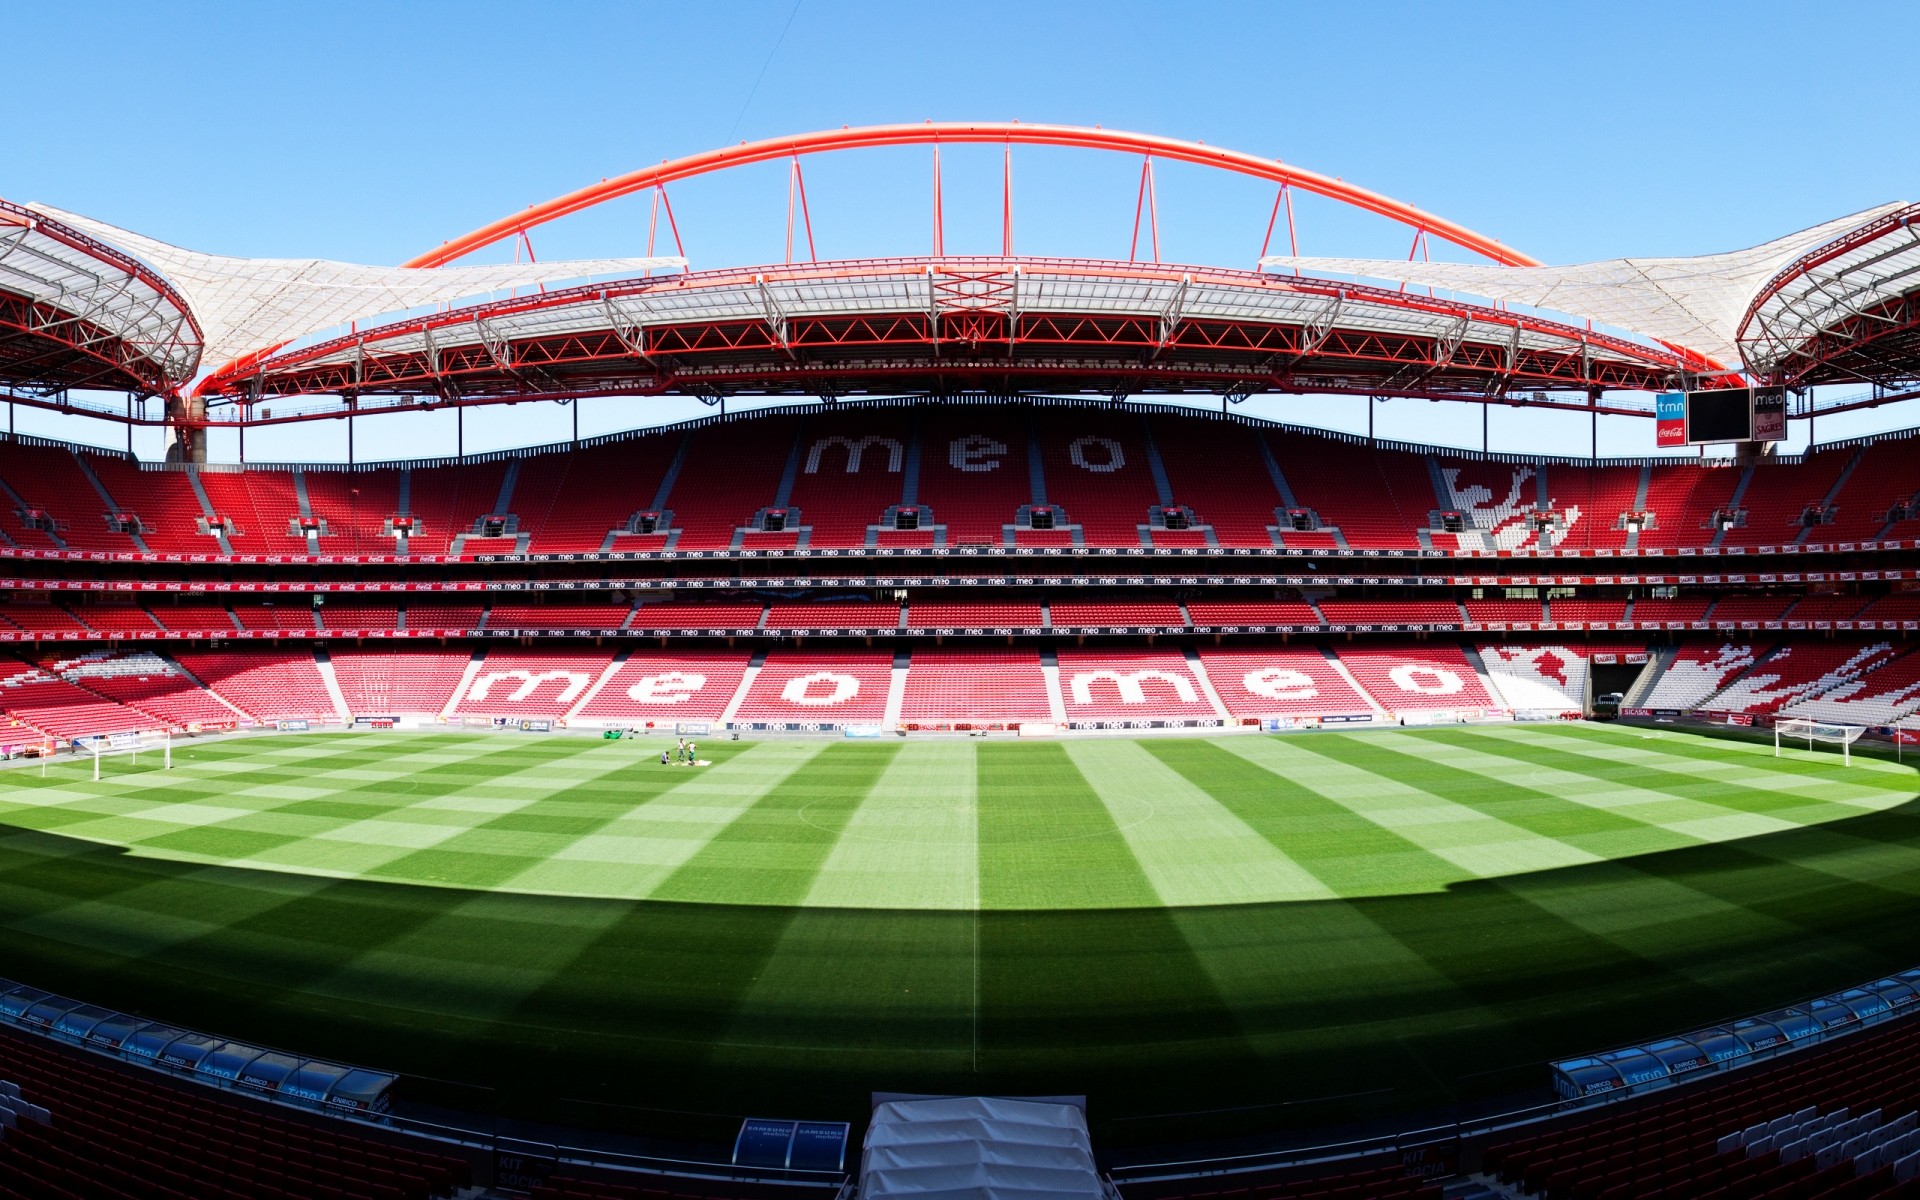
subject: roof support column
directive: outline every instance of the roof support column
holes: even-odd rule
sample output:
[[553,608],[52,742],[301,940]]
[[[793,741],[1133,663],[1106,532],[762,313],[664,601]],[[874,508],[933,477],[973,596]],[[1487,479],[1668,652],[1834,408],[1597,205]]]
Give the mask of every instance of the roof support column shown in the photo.
[[206,462],[205,429],[206,403],[203,397],[176,394],[166,399],[166,436],[165,461],[200,464]]

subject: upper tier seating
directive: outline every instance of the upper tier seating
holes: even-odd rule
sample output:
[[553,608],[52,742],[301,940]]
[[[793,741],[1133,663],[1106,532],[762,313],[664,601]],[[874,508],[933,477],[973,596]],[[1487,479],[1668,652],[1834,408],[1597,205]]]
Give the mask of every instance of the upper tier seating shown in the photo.
[[[519,519],[521,531],[530,533],[528,549],[530,553],[591,553],[600,551],[612,530],[624,528],[635,513],[650,511],[672,462],[687,435],[667,433],[523,459],[508,506]],[[636,534],[614,537],[611,549],[618,551],[662,549],[666,533],[646,535]]]
[[900,719],[905,723],[1044,722],[1053,719],[1039,654],[1034,650],[915,649],[904,692]]
[[827,652],[776,651],[769,654],[737,712],[737,720],[836,724],[879,722],[885,714],[893,657],[890,652]]
[[1185,624],[1178,604],[1170,601],[1105,601],[1101,602],[1067,601],[1049,605],[1052,628],[1059,630],[1119,626],[1134,627],[1182,628]]
[[1567,525],[1554,546],[1561,550],[1594,549],[1624,550],[1633,534],[1622,526],[1621,516],[1635,511],[1639,487],[1644,473],[1640,466],[1573,467],[1562,463],[1547,467],[1556,502]]
[[621,663],[581,707],[576,719],[667,725],[680,720],[718,720],[737,691],[751,659],[746,653],[698,653],[676,654],[637,650]]
[[1140,527],[1148,523],[1150,509],[1160,502],[1149,461],[1145,428],[1140,415],[1085,409],[1039,409],[1034,416],[1034,436],[1038,439],[1045,477],[1046,502],[1063,507],[1069,520],[1082,528],[1087,544],[1110,546],[1141,546]]
[[1072,721],[1214,719],[1220,715],[1179,651],[1064,649],[1058,652],[1059,682],[1066,717]]
[[1032,603],[961,602],[914,602],[908,607],[908,629],[919,630],[942,628],[1039,628],[1041,624],[1040,605]]
[[1642,530],[1637,541],[1640,549],[1695,547],[1710,545],[1717,531],[1709,525],[1714,511],[1727,509],[1744,472],[1735,468],[1712,464],[1724,460],[1703,460],[1694,462],[1654,466],[1650,471],[1646,509],[1653,517],[1652,527]]
[[1004,529],[1014,524],[1019,508],[1032,502],[1026,413],[1017,409],[977,406],[941,407],[924,410],[920,416],[921,455],[918,502],[930,509],[933,522],[945,527],[948,546],[1004,544]]
[[1654,622],[1666,624],[1670,627],[1673,623],[1688,624],[1705,620],[1712,603],[1711,598],[1700,596],[1683,596],[1672,598],[1638,598],[1633,601],[1632,619],[1636,624]]
[[1787,612],[1784,619],[1789,622],[1825,622],[1849,620],[1862,608],[1863,602],[1859,597],[1820,595],[1805,597],[1797,601]]
[[[879,526],[888,507],[901,504],[915,429],[903,410],[871,410],[855,412],[821,414],[808,420],[800,432],[799,460],[788,505],[800,509],[801,523],[811,528],[810,547],[858,547],[866,545],[868,527]],[[762,503],[774,503],[771,493]]]
[[[1211,526],[1221,546],[1267,548],[1274,544],[1269,530],[1275,523],[1275,512],[1286,507],[1267,466],[1259,439],[1241,434],[1224,435],[1225,431],[1195,422],[1156,416],[1148,420],[1171,486],[1173,502],[1190,508],[1199,520]],[[1286,540],[1288,545],[1303,545],[1292,534]],[[1164,535],[1155,534],[1155,544],[1164,544]]]
[[629,605],[569,603],[554,603],[545,605],[495,604],[489,609],[487,623],[489,629],[620,629],[632,610]]
[[1700,707],[1713,711],[1759,714],[1771,713],[1794,701],[1816,697],[1854,680],[1891,660],[1896,655],[1889,643],[1795,643],[1782,646]]
[[1564,624],[1608,626],[1627,621],[1627,601],[1621,600],[1561,598],[1548,601],[1549,618],[1553,623]]
[[0,617],[10,627],[32,633],[90,633],[88,624],[60,605],[44,600],[38,602],[16,598],[0,610]]
[[0,1200],[410,1200],[449,1195],[472,1184],[468,1166],[429,1142],[252,1101],[8,1030],[0,1032],[0,1074],[50,1114],[50,1121],[18,1120],[0,1139]]
[[565,715],[588,692],[612,663],[613,651],[588,648],[544,650],[490,648],[465,689],[456,697],[450,712],[462,716],[557,719]]
[[1754,477],[1740,500],[1746,512],[1746,524],[1725,531],[1722,546],[1782,546],[1804,540],[1827,541],[1817,526],[1810,534],[1802,519],[1807,509],[1821,506],[1843,468],[1852,457],[1851,449],[1817,454],[1801,463],[1768,463],[1755,466]]
[[232,472],[201,469],[197,474],[215,515],[231,520],[237,528],[228,528],[228,539],[236,553],[251,555],[273,554],[290,555],[306,554],[305,537],[289,529],[300,513],[293,472],[270,470]]
[[286,597],[278,603],[240,600],[233,603],[232,610],[245,629],[309,634],[319,629],[310,597],[304,596]]
[[149,610],[166,630],[180,634],[216,636],[237,631],[239,627],[232,612],[223,604],[205,601],[171,603],[156,599],[149,606]]
[[1708,619],[1717,628],[1739,628],[1751,623],[1780,622],[1795,599],[1789,596],[1733,595],[1722,597],[1716,601]]
[[1338,648],[1339,660],[1367,692],[1387,711],[1482,709],[1500,707],[1485,690],[1471,663],[1457,644],[1430,642],[1415,646],[1353,644]]
[[[390,470],[304,470],[302,474],[314,517],[325,520],[328,534],[320,539],[321,554],[332,556],[352,556],[394,554],[397,546],[396,539],[384,531],[388,519],[402,515],[399,501],[401,472]],[[409,546],[411,553],[427,553],[424,543]]]
[[1687,641],[1642,701],[1643,707],[1662,710],[1689,710],[1698,706],[1751,666],[1769,648],[1743,642],[1709,641]]
[[873,628],[891,630],[898,628],[902,608],[896,603],[842,602],[844,603],[776,604],[770,605],[764,628],[801,631]]
[[[494,514],[508,467],[505,461],[440,466],[409,471],[409,505],[411,514],[421,523],[417,535],[409,539],[409,554],[447,554],[454,538],[471,531],[477,518]],[[511,547],[511,543],[481,542],[466,549],[476,554]]]
[[[1819,451],[1806,460],[1731,466],[1724,460],[1665,459],[1626,465],[1490,461],[1443,450],[1380,447],[1352,437],[1228,423],[1211,416],[1063,405],[934,405],[914,409],[881,405],[737,417],[695,427],[652,431],[600,444],[421,467],[153,469],[111,452],[1,439],[0,549],[221,554],[221,539],[199,526],[221,519],[228,549],[239,555],[304,555],[310,540],[294,527],[303,510],[327,527],[312,543],[324,555],[440,555],[459,543],[462,554],[797,548],[1005,545],[1024,505],[1049,505],[1057,528],[1014,530],[1017,545],[1271,547],[1276,533],[1288,548],[1531,551],[1543,545],[1535,510],[1556,514],[1549,541],[1557,551],[1768,547],[1920,536],[1920,510],[1908,469],[1915,438]],[[1196,527],[1153,530],[1154,508],[1184,508]],[[896,529],[889,512],[912,501],[919,528]],[[1620,519],[1633,511],[1652,513],[1651,526],[1634,534]],[[770,532],[755,516],[784,507],[787,527]],[[409,516],[414,535],[397,539],[387,523]],[[1463,531],[1446,533],[1440,513],[1459,513]],[[137,533],[114,527],[112,514],[138,518]],[[634,517],[655,512],[654,532],[639,532]],[[490,532],[481,517],[512,519]]]
[[1461,606],[1452,600],[1361,600],[1330,599],[1317,602],[1318,608],[1329,625],[1392,624],[1407,624],[1457,626],[1463,622]]
[[1542,602],[1536,599],[1484,599],[1463,601],[1463,605],[1469,621],[1478,624],[1519,624],[1536,625],[1545,620]]
[[[1449,508],[1462,514],[1467,528],[1478,532],[1460,535],[1459,542],[1463,548],[1503,550],[1531,549],[1540,547],[1539,530],[1533,522],[1533,515],[1542,505],[1543,472],[1537,464],[1454,459],[1441,457],[1438,462],[1441,478],[1448,491]],[[1546,507],[1551,510],[1557,507],[1550,499]]]
[[1190,601],[1186,606],[1193,625],[1197,627],[1243,625],[1277,625],[1316,626],[1322,623],[1312,606],[1304,600],[1274,600],[1270,601]]
[[[221,551],[215,536],[199,531],[197,523],[206,515],[185,472],[166,470],[142,470],[137,463],[120,455],[88,452],[84,456],[93,473],[113,501],[113,510],[138,515],[141,525],[140,538],[149,550],[158,553],[217,554]],[[90,486],[86,495],[98,499]]]
[[172,659],[206,686],[243,711],[260,720],[299,719],[314,721],[338,721],[339,715],[310,653],[232,651],[175,653]]
[[[1814,527],[1806,539],[1815,542],[1855,542],[1889,538],[1912,538],[1920,535],[1920,507],[1910,503],[1918,489],[1912,472],[1913,443],[1905,438],[1893,438],[1861,448],[1859,460],[1833,498],[1833,524]],[[1893,512],[1897,505],[1906,505],[1907,516],[1896,519]]]
[[[1366,443],[1270,431],[1265,436],[1300,506],[1317,513],[1322,527],[1337,527],[1348,546],[1361,549],[1378,548],[1412,550],[1420,548],[1415,532],[1429,527],[1429,513],[1439,506],[1422,455],[1371,448]],[[1288,535],[1287,544],[1298,544]]]
[[637,633],[651,631],[670,632],[756,628],[765,610],[760,603],[700,603],[644,602],[636,609],[628,625],[629,630]]
[[1260,717],[1280,715],[1346,715],[1370,713],[1374,707],[1352,687],[1320,650],[1312,648],[1269,647],[1255,650],[1231,649],[1204,649],[1199,652],[1201,663],[1228,712],[1235,717]]
[[465,648],[434,650],[408,648],[387,650],[340,649],[328,655],[349,711],[355,715],[439,714],[447,708],[473,655]]
[[440,630],[456,635],[479,628],[484,609],[478,604],[423,603],[410,601],[405,606],[406,628],[410,631]]

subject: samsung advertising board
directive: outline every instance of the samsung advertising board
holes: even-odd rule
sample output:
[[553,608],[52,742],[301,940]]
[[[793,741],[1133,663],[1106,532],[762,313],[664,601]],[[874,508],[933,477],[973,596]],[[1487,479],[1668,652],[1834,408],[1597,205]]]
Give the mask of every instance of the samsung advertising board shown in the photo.
[[[1751,441],[1768,442],[1784,440],[1786,435],[1786,389],[1779,387],[1719,389],[1684,393],[1684,445],[1700,445]],[[1656,435],[1660,445],[1670,445],[1670,430],[1663,426]],[[1656,418],[1666,419],[1659,405],[1664,396],[1656,400]]]

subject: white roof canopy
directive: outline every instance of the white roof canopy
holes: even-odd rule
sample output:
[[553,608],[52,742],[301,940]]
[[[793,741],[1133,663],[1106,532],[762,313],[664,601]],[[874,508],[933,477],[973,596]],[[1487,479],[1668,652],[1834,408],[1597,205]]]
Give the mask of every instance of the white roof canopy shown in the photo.
[[1365,259],[1271,256],[1260,260],[1267,269],[1432,287],[1484,299],[1522,304],[1593,321],[1701,352],[1728,368],[1740,364],[1737,336],[1740,324],[1757,291],[1793,260],[1901,206],[1883,205],[1744,250],[1689,258],[1626,258],[1563,266],[1522,267]]
[[133,255],[159,271],[185,299],[204,336],[203,367],[218,368],[233,359],[357,321],[478,298],[511,289],[600,277],[631,277],[651,269],[680,268],[686,261],[678,257],[612,258],[501,265],[412,268],[361,265],[318,259],[251,259],[212,255],[186,250],[82,216],[37,204],[28,206]]

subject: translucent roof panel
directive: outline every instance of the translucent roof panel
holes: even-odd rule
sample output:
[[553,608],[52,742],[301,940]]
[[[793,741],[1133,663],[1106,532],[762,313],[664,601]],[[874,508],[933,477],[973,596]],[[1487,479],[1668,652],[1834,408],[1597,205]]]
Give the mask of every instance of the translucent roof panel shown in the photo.
[[205,364],[211,367],[354,322],[491,295],[512,289],[605,276],[630,276],[650,269],[682,267],[685,260],[671,257],[590,259],[502,265],[413,268],[361,265],[318,259],[251,259],[213,255],[187,250],[88,218],[33,204],[34,212],[47,214],[129,253],[158,269],[185,298],[205,337]]
[[1566,314],[1697,351],[1725,368],[1740,363],[1737,338],[1741,321],[1755,293],[1783,267],[1815,248],[1903,206],[1889,204],[1828,222],[1768,243],[1735,252],[1686,258],[1625,258],[1565,266],[1524,267],[1362,259],[1271,256],[1261,261],[1267,269],[1404,283]]

